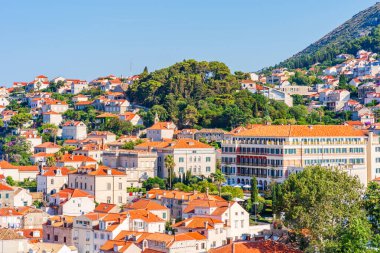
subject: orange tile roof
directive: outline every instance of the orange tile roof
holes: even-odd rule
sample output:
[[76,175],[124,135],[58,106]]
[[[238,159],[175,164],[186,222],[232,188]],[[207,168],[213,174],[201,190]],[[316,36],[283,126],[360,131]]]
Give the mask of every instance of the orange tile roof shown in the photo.
[[23,215],[16,210],[17,209],[6,207],[2,208],[0,208],[0,216],[21,216]]
[[205,226],[206,222],[208,224],[207,229],[213,229],[215,226],[215,224],[223,224],[223,221],[208,217],[202,217],[194,216],[196,217],[189,218],[179,222],[178,222],[171,226],[175,228],[182,227],[194,229],[201,228],[206,228]]
[[0,168],[5,169],[9,168],[14,169],[17,167],[4,160],[1,160],[0,163]]
[[55,197],[59,196],[61,198],[67,198],[69,199],[74,198],[85,197],[90,198],[94,198],[94,196],[82,190],[78,189],[66,188],[50,196]]
[[124,113],[119,115],[119,116],[123,116],[125,119],[125,121],[130,121],[137,115],[131,112],[126,112]]
[[97,162],[93,158],[81,155],[64,154],[59,161],[60,162]]
[[129,210],[122,213],[129,214],[131,219],[133,220],[136,219],[140,219],[148,223],[165,222],[165,221],[156,215],[146,210],[138,209],[140,210]]
[[118,240],[128,241],[127,240],[128,237],[134,235],[136,239],[135,240],[136,243],[140,243],[146,238],[153,233],[143,232],[131,231],[123,230],[113,239]]
[[13,191],[13,188],[10,186],[4,183],[0,182],[0,191]]
[[114,114],[110,113],[105,113],[101,114],[95,117],[98,118],[118,118],[118,116]]
[[80,102],[76,102],[75,105],[76,106],[85,105],[89,105],[93,103],[93,101],[78,101]]
[[302,253],[302,250],[295,249],[282,243],[271,240],[263,240],[261,241],[248,241],[234,242],[230,244],[225,245],[218,248],[210,249],[208,253]]
[[311,126],[299,125],[260,125],[262,126],[257,126],[234,135],[238,137],[240,136],[267,137],[332,137],[355,136],[364,136],[364,132],[360,130],[355,129],[351,126],[337,125],[315,125]]
[[94,212],[107,213],[109,213],[112,209],[116,207],[116,204],[101,203],[95,208]]
[[110,251],[114,252],[114,246],[117,245],[118,247],[122,247],[117,251],[120,252],[125,252],[130,246],[134,244],[133,242],[127,241],[126,241],[109,240],[101,246],[100,250],[105,251]]
[[168,208],[157,203],[157,202],[147,199],[139,199],[139,200],[126,206],[127,209],[144,209],[149,211],[150,210],[168,210]]
[[33,171],[38,172],[38,166],[17,166],[18,170],[21,171],[26,171],[24,172],[29,171]]
[[35,146],[35,148],[61,148],[61,146],[51,142],[45,142],[39,145]]
[[68,168],[64,167],[59,168],[57,167],[52,167],[48,168],[44,168],[44,169],[46,172],[41,175],[46,177],[48,177],[46,176],[53,177],[57,176],[56,174],[58,169],[62,170],[61,171],[62,176],[66,176],[72,172]]
[[170,130],[170,129],[174,130],[176,128],[174,124],[172,123],[174,122],[158,122],[156,123],[147,129],[152,130]]

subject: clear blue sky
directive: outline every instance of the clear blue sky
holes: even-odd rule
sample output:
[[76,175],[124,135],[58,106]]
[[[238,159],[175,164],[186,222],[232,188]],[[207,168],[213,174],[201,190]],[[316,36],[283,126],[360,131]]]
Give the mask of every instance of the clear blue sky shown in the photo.
[[320,0],[316,1],[302,0],[146,0],[79,0],[54,1],[50,0],[2,1],[0,9],[0,84],[10,85],[14,81],[31,81],[36,75],[44,74],[51,78],[58,76],[91,80],[98,76],[110,74],[121,75],[128,75],[141,72],[145,65],[151,70],[168,66],[183,59],[216,60],[224,62],[233,70],[252,71],[277,63],[302,49],[348,19],[359,11],[375,4],[377,0]]

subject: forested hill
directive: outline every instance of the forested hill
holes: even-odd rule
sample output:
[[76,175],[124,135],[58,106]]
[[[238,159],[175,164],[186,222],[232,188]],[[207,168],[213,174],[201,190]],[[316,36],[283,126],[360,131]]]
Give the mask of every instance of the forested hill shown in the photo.
[[268,99],[263,94],[254,94],[246,90],[241,90],[239,80],[248,78],[246,74],[240,72],[230,73],[229,69],[224,63],[216,62],[198,62],[194,60],[186,60],[163,69],[148,73],[147,69],[140,75],[140,79],[131,85],[127,92],[130,102],[151,108],[147,111],[140,111],[140,115],[144,118],[144,122],[148,127],[152,124],[156,112],[162,121],[171,120],[175,122],[179,128],[219,128],[230,129],[242,124],[251,123],[294,124],[340,124],[343,120],[334,113],[312,111],[308,111],[305,105],[297,105],[289,108],[285,103]]
[[331,58],[340,53],[356,53],[355,50],[361,49],[374,51],[375,52],[379,52],[380,48],[380,35],[373,31],[380,25],[380,2],[379,2],[369,8],[358,13],[349,20],[320,39],[295,55],[279,64],[281,66],[291,68],[297,68],[308,67],[317,62],[322,62],[328,60],[332,60]]

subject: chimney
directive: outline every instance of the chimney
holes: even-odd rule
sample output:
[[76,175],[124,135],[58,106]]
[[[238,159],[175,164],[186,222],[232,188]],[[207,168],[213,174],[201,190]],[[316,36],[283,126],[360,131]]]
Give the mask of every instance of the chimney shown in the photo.
[[107,171],[107,175],[112,175],[112,171],[111,168],[108,168]]
[[209,228],[208,227],[208,221],[206,221],[205,223],[204,221],[205,229]]
[[95,165],[95,170],[98,170],[99,166],[97,162]]
[[62,176],[61,169],[59,168],[57,168],[56,172],[56,176]]

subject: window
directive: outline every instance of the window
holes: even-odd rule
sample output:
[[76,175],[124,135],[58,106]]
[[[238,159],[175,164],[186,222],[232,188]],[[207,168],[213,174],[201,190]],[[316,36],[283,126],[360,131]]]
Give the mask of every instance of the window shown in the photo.
[[163,219],[166,219],[166,213],[164,211],[163,215]]
[[123,189],[121,181],[118,185],[119,186],[119,190],[122,190]]
[[50,234],[47,234],[47,240],[50,240]]
[[211,171],[211,167],[207,166],[206,168],[206,172],[210,172]]
[[184,173],[184,168],[183,167],[179,167],[179,173]]
[[111,190],[111,183],[107,183],[107,190]]
[[206,162],[210,162],[211,161],[211,157],[206,157]]
[[9,197],[9,193],[6,193],[5,196],[6,199],[10,198]]
[[184,158],[183,157],[179,157],[179,162],[184,162]]
[[53,186],[54,182],[54,179],[51,179],[51,183]]
[[54,237],[54,241],[58,241],[58,235],[55,235]]
[[111,197],[107,197],[107,203],[110,204],[111,202]]
[[118,198],[118,202],[121,203],[122,203],[122,196],[119,196]]
[[65,244],[67,240],[66,241],[66,237],[65,235],[63,240]]

